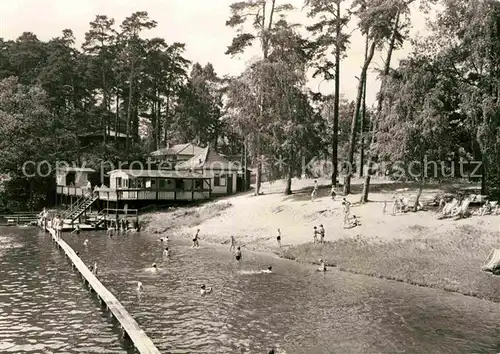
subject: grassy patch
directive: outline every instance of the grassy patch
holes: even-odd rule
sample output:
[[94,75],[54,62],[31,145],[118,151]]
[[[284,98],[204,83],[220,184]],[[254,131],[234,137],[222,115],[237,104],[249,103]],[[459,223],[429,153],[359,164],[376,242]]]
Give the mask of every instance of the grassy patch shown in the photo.
[[209,203],[198,207],[190,207],[176,208],[169,211],[147,214],[143,216],[141,222],[145,224],[145,230],[148,232],[157,233],[161,233],[181,227],[191,227],[199,225],[206,220],[217,216],[226,209],[233,205],[227,201]]
[[282,251],[281,256],[301,262],[316,263],[321,257],[331,266],[335,266],[344,271],[403,282],[411,284],[445,290],[494,301],[500,302],[500,279],[480,270],[480,268],[491,249],[495,246],[495,239],[500,235],[482,235],[481,230],[463,225],[456,228],[453,233],[447,234],[428,235],[433,238],[402,240],[397,240],[386,242],[376,239],[350,238],[327,243],[323,245],[305,244],[289,248]]

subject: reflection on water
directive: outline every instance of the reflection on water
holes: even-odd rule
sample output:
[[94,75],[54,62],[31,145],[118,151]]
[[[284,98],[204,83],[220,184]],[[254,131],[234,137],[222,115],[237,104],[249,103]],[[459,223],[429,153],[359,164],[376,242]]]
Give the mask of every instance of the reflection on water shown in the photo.
[[[136,319],[162,353],[266,353],[272,346],[279,346],[288,353],[417,352],[449,353],[494,352],[500,351],[500,340],[497,322],[500,317],[500,305],[449,293],[342,273],[332,270],[324,274],[316,272],[314,267],[306,267],[287,261],[245,252],[243,264],[238,264],[227,250],[204,245],[199,249],[191,249],[188,242],[178,241],[173,234],[169,246],[173,252],[169,260],[162,256],[164,246],[151,235],[131,234],[110,238],[98,233],[77,236],[69,235],[65,237],[89,265],[97,260],[100,270],[99,277]],[[213,293],[202,297],[199,290],[202,283],[213,287]],[[273,274],[263,274],[259,271],[273,265]],[[147,271],[154,261],[158,264],[159,271]],[[136,290],[138,281],[142,282],[143,289],[139,297]],[[82,245],[83,238],[89,238],[89,245],[86,250]]]
[[68,263],[52,245],[48,236],[44,236],[35,229],[0,228],[0,353],[126,353],[111,325],[102,314],[98,305],[83,288]]

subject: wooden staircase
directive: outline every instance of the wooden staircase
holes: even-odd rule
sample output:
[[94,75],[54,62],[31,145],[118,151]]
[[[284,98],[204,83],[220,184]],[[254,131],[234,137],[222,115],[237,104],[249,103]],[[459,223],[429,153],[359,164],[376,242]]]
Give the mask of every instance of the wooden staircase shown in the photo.
[[62,214],[63,219],[69,219],[71,223],[83,214],[87,210],[91,207],[93,203],[97,201],[99,197],[97,193],[92,193],[89,195],[85,195],[78,199],[76,203],[66,210],[63,215]]

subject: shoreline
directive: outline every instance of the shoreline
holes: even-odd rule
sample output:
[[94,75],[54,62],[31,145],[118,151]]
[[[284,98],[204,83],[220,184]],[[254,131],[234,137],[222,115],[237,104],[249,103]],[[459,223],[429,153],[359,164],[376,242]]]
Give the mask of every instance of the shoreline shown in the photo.
[[[369,203],[358,204],[359,195],[351,195],[346,198],[352,202],[352,213],[361,220],[361,225],[353,229],[342,229],[341,196],[334,201],[328,196],[328,187],[320,188],[317,200],[311,201],[308,186],[312,181],[302,181],[306,187],[288,197],[277,191],[276,183],[264,190],[264,195],[256,197],[248,194],[236,195],[197,206],[145,215],[144,219],[148,225],[144,231],[159,234],[166,232],[173,232],[189,241],[196,231],[200,227],[200,241],[216,245],[229,245],[230,236],[235,236],[237,243],[252,251],[271,255],[280,258],[313,265],[321,258],[330,266],[342,272],[403,283],[416,286],[442,290],[493,302],[500,302],[500,282],[492,274],[479,270],[492,248],[498,248],[500,237],[498,216],[475,216],[456,221],[450,219],[440,220],[434,211],[411,212],[394,216],[382,214],[383,202],[390,200],[394,192],[390,184],[383,185],[388,190],[380,190],[371,194]],[[312,243],[312,227],[321,223],[326,229],[325,245],[316,247]],[[424,200],[431,200],[439,190],[434,187],[422,193]],[[278,248],[276,240],[277,227],[282,231],[282,249]],[[410,200],[415,190],[404,191]]]
[[[325,264],[328,268],[333,268],[338,272],[382,280],[399,283],[422,288],[447,292],[469,297],[484,301],[495,303],[500,303],[500,297],[484,297],[477,293],[469,293],[448,287],[442,287],[437,285],[421,283],[414,281],[402,279],[397,277],[393,277],[375,273],[366,273],[364,272],[342,267],[338,267],[336,263],[326,261]],[[286,261],[291,261],[301,265],[309,266],[313,267],[319,265],[319,262],[311,260],[300,260],[291,256],[286,255],[286,251],[282,252],[273,251],[269,249],[261,249],[253,247],[247,249],[246,245],[240,245],[243,247],[249,252]],[[221,250],[230,242],[224,242],[205,241],[204,243]],[[179,236],[173,236],[174,238],[181,237],[183,241],[188,242],[186,238],[190,235],[178,233]],[[298,246],[302,246],[311,245],[306,243]],[[495,276],[488,274],[489,277],[493,278]],[[330,243],[329,241],[324,244]]]

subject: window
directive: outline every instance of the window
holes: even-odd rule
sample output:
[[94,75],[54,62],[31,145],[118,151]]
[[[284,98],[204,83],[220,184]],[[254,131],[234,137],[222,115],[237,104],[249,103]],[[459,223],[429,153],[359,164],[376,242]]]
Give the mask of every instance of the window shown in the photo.
[[220,177],[217,175],[215,175],[214,178],[214,187],[216,187],[220,186]]
[[189,191],[191,191],[193,188],[193,180],[191,179],[186,179],[188,180],[184,180],[184,190]]
[[117,177],[116,180],[116,188],[121,188],[122,184],[122,179],[121,177]]
[[226,187],[227,176],[220,176],[220,186],[224,187],[225,185]]

